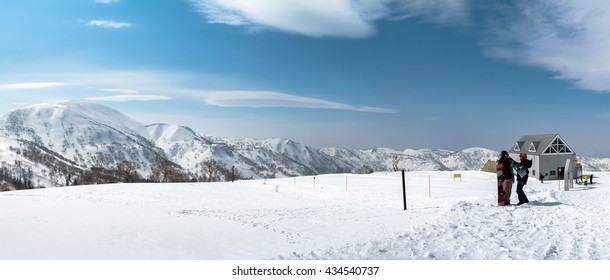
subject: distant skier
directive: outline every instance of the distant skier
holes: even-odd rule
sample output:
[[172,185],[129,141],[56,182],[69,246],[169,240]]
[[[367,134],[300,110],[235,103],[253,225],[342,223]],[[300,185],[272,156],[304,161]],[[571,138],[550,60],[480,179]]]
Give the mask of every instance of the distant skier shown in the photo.
[[532,165],[532,160],[528,160],[526,153],[522,153],[519,155],[520,161],[517,167],[517,191],[519,202],[517,205],[521,205],[529,202],[523,190],[524,185],[526,185],[528,179],[529,169]]
[[545,177],[543,174],[540,174],[540,181],[542,184]]

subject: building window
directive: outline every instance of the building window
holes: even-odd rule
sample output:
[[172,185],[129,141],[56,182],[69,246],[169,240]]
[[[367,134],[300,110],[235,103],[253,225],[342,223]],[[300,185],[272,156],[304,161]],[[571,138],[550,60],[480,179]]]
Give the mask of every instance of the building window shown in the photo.
[[556,137],[553,141],[547,148],[544,152],[546,154],[557,154],[568,153],[572,153],[571,149],[558,137]]
[[515,142],[515,145],[513,149],[515,151],[520,151],[520,146],[518,141],[516,144]]
[[528,151],[534,153],[536,152],[536,147],[535,149],[534,143],[530,143],[530,147],[529,147]]
[[550,171],[550,175],[553,176],[557,175],[556,174],[556,172],[554,171]]

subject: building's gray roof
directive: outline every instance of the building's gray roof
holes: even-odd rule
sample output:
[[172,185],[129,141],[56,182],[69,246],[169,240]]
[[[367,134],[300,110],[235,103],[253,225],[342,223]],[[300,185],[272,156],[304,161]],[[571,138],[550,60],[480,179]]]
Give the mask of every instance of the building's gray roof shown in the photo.
[[[569,146],[558,134],[540,134],[538,135],[524,135],[521,139],[516,142],[510,150],[511,153],[525,153],[529,155],[540,155],[544,153],[548,149],[556,153],[565,154],[574,154],[573,150]],[[519,150],[515,149],[519,148]]]

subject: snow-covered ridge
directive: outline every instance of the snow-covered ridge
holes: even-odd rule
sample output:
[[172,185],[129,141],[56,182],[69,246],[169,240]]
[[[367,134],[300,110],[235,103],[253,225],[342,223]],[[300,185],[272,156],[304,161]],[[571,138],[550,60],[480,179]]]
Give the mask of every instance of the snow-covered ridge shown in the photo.
[[[144,125],[111,108],[98,104],[85,102],[63,101],[35,105],[12,111],[0,118],[0,136],[4,144],[0,146],[0,160],[14,169],[19,164],[22,171],[31,168],[42,186],[64,185],[69,178],[68,170],[84,170],[97,166],[109,168],[126,161],[135,163],[139,173],[145,176],[151,174],[153,166],[159,159],[166,159],[180,166],[186,173],[196,175],[202,173],[202,162],[212,158],[228,169],[235,167],[245,178],[268,178],[335,173],[362,173],[400,169],[411,171],[478,170],[489,160],[496,160],[498,152],[483,148],[471,148],[460,151],[437,149],[408,149],[401,151],[385,148],[375,148],[367,150],[352,150],[334,147],[318,149],[284,138],[262,139],[234,139],[200,134],[185,126],[166,124]],[[591,171],[606,170],[608,163],[598,159],[582,162]],[[56,164],[64,166],[58,172]]]

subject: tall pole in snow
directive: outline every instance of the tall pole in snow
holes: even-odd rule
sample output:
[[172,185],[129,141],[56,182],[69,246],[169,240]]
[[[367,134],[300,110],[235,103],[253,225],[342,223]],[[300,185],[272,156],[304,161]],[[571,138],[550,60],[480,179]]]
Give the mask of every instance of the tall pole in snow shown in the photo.
[[429,197],[431,197],[431,177],[429,174]]
[[557,175],[558,187],[558,191],[562,190],[561,189],[561,183],[560,170],[561,169],[557,168]]
[[403,200],[404,210],[407,210],[406,192],[405,172],[405,171],[403,168],[402,173],[402,178],[403,196]]

